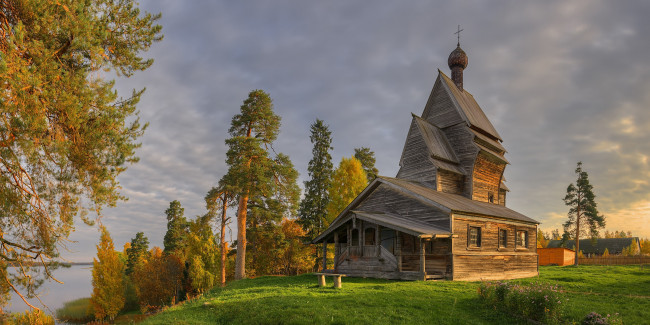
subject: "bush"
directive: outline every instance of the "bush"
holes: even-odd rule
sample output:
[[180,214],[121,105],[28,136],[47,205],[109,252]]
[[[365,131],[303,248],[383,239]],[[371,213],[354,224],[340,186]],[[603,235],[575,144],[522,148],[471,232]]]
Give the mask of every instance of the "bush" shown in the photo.
[[479,297],[487,304],[518,316],[537,321],[551,324],[561,322],[563,315],[564,305],[562,301],[562,295],[559,290],[558,286],[542,283],[533,283],[527,286],[506,282],[499,281],[497,282],[483,282],[479,288]]
[[611,315],[603,316],[595,312],[591,312],[582,320],[581,324],[586,325],[617,325],[622,324],[622,320],[620,318],[618,313]]
[[5,324],[28,325],[54,325],[55,323],[53,317],[44,313],[41,310],[35,309],[31,311],[26,311],[22,313],[18,313],[12,314],[13,318],[11,321],[5,323]]
[[68,322],[83,323],[91,321],[94,319],[94,314],[91,308],[90,303],[90,298],[80,298],[72,301],[66,302],[62,308],[56,310],[56,317],[61,320]]

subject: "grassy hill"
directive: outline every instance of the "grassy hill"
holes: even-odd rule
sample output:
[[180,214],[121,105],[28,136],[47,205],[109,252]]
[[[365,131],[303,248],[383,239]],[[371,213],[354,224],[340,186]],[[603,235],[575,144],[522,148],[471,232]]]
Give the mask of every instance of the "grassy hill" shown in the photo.
[[[146,320],[143,324],[367,324],[425,323],[446,324],[513,324],[526,322],[503,312],[486,306],[480,301],[477,294],[479,282],[462,282],[440,281],[414,282],[353,278],[343,278],[343,289],[319,288],[315,276],[308,274],[291,277],[263,277],[232,282],[227,287],[214,289],[200,298],[171,308]],[[515,280],[521,284],[539,281],[558,284],[564,289],[567,307],[566,321],[579,321],[592,310],[604,315],[619,313],[625,324],[642,324],[650,318],[650,267],[628,266],[581,266],[577,267],[540,267],[540,278]]]

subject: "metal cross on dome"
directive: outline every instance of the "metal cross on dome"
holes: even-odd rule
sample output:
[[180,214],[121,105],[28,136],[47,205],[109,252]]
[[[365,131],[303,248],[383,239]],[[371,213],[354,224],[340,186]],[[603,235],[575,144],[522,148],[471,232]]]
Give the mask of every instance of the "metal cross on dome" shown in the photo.
[[457,34],[458,40],[458,44],[457,44],[459,47],[460,33],[460,32],[464,30],[465,29],[461,29],[459,24],[458,27],[458,31],[453,34]]

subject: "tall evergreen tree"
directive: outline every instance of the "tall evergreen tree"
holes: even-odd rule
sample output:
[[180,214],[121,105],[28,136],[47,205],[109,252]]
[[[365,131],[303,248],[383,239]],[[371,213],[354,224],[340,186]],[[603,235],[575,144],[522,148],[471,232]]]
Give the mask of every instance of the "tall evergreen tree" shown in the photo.
[[378,176],[378,170],[375,166],[376,161],[374,152],[369,149],[370,148],[364,147],[359,148],[355,148],[354,151],[355,151],[354,156],[357,160],[359,160],[363,168],[366,173],[368,184]]
[[313,145],[312,152],[313,156],[308,165],[308,172],[310,179],[304,183],[305,187],[305,195],[300,204],[299,215],[299,223],[304,227],[307,232],[307,236],[312,238],[324,230],[324,223],[327,213],[326,209],[329,201],[329,188],[333,171],[332,159],[330,153],[333,148],[331,145],[332,140],[330,132],[327,125],[321,120],[317,119],[311,126],[311,133],[310,140]]
[[333,174],[331,184],[329,189],[330,197],[330,201],[327,207],[327,218],[325,226],[327,227],[345,207],[355,199],[358,194],[362,192],[367,185],[367,178],[359,160],[353,157],[349,158],[342,158],[341,162]]
[[[114,81],[102,79],[109,74],[99,72],[112,70],[126,77],[151,66],[153,60],[141,57],[141,52],[148,50],[152,43],[161,39],[161,26],[154,24],[161,15],[141,14],[135,0],[89,0],[85,1],[63,0],[1,0],[0,5],[0,171],[0,228],[2,232],[0,260],[17,265],[36,260],[46,265],[59,254],[58,249],[74,229],[73,221],[78,217],[90,224],[86,213],[100,211],[102,207],[115,205],[121,198],[117,178],[126,168],[127,164],[136,162],[135,149],[139,147],[138,139],[144,130],[135,108],[143,91],[135,91],[127,98],[118,97]],[[49,277],[50,271],[29,273],[32,268],[15,268],[4,283],[23,284],[31,294],[42,273]]]
[[126,275],[130,275],[135,269],[138,264],[139,264],[147,257],[149,248],[148,249],[149,243],[148,239],[143,232],[138,232],[134,238],[133,237],[130,243],[130,247],[126,249],[127,259],[127,266],[125,271]]
[[287,209],[291,206],[291,201],[298,189],[295,185],[297,173],[291,164],[288,157],[281,154],[271,157],[270,151],[279,131],[280,119],[273,111],[272,99],[263,90],[253,90],[240,108],[240,113],[233,117],[229,132],[231,137],[225,141],[229,148],[227,155],[228,172],[224,179],[236,192],[239,199],[237,214],[237,253],[235,271],[235,279],[245,278],[247,235],[246,237],[247,224],[248,202],[250,198],[261,197],[276,197],[281,205]]
[[598,212],[593,191],[593,187],[589,182],[587,172],[582,170],[582,163],[578,162],[575,172],[578,177],[575,184],[571,183],[567,189],[567,193],[564,199],[565,204],[570,207],[568,214],[568,219],[564,224],[564,230],[567,238],[572,235],[575,239],[575,253],[576,251],[575,265],[579,265],[578,255],[580,251],[579,246],[579,240],[582,235],[588,235],[592,238],[598,237],[598,229],[605,227],[605,217]]
[[183,215],[184,211],[179,201],[175,200],[170,202],[169,208],[165,210],[167,221],[167,231],[164,237],[164,252],[167,254],[181,254],[186,245],[187,236],[189,224],[187,220]]
[[90,302],[96,319],[101,320],[108,318],[112,321],[124,305],[125,301],[124,292],[125,294],[124,276],[123,278],[124,265],[114,248],[113,242],[107,229],[102,225],[100,242],[97,246],[97,258],[93,258],[92,280],[93,290]]

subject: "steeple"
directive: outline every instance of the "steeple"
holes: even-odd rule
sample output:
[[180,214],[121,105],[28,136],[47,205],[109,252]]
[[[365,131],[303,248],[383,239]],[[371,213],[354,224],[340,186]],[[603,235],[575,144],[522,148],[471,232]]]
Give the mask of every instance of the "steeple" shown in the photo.
[[466,54],[460,47],[459,40],[461,30],[459,25],[458,27],[458,31],[454,34],[458,34],[458,41],[456,49],[450,53],[448,60],[448,64],[451,71],[451,79],[462,92],[463,88],[463,70],[467,67],[468,63],[468,58]]

